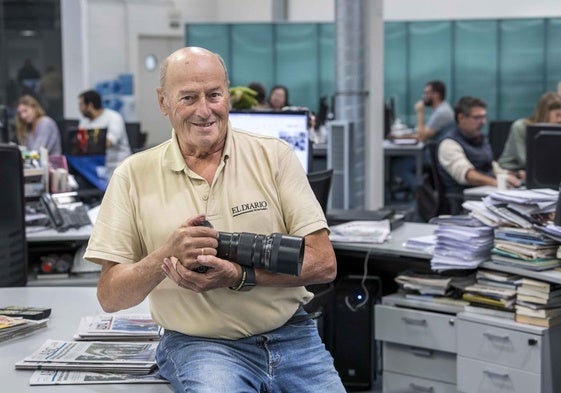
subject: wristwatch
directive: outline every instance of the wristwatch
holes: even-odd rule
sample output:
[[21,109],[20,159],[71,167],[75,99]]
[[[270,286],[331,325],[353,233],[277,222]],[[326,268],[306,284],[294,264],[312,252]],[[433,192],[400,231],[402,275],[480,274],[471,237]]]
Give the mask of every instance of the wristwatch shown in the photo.
[[255,272],[253,268],[248,267],[241,265],[242,273],[242,277],[240,282],[237,286],[233,287],[228,287],[232,290],[237,291],[248,291],[252,289],[256,285]]
[[246,275],[245,280],[242,285],[239,289],[239,291],[248,291],[252,289],[256,286],[256,281],[255,272],[254,268],[242,266],[242,269],[245,269]]

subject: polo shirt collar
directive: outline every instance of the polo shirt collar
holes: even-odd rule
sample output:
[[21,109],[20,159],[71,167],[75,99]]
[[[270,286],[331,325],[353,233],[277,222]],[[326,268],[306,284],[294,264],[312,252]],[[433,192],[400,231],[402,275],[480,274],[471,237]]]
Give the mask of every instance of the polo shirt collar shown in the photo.
[[[173,171],[178,172],[184,171],[187,166],[183,157],[181,151],[175,130],[172,128],[172,136],[169,144],[164,154],[163,165]],[[229,121],[225,144],[222,155],[222,162],[225,162],[229,158],[231,154],[233,141],[231,125]]]

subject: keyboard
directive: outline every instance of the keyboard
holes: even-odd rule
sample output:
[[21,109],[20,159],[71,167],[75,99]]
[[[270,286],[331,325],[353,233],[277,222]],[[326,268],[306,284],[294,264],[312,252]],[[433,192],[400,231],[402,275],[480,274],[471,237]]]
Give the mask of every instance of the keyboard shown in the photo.
[[63,220],[62,228],[78,228],[87,225],[91,225],[91,221],[88,215],[86,207],[83,205],[77,205],[73,207],[59,207],[60,212]]

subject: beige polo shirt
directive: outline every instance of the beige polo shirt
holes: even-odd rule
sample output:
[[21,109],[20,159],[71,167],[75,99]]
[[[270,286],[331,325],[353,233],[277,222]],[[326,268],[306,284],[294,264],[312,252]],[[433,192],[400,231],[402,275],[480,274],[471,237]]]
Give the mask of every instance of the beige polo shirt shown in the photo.
[[[151,149],[132,155],[116,170],[107,189],[85,256],[91,262],[107,260],[119,263],[135,263],[164,243],[173,231],[187,219],[202,212],[218,231],[249,232],[268,235],[275,232],[304,236],[327,226],[324,214],[310,187],[300,162],[288,144],[275,138],[253,135],[230,127],[221,162],[211,185],[185,165],[174,131],[171,139]],[[235,339],[272,330],[284,324],[301,305],[308,302],[312,295],[303,287],[289,288],[257,287],[247,292],[235,292],[226,288],[213,290],[200,294],[181,288],[166,277],[148,296],[153,319],[165,328],[196,336]]]

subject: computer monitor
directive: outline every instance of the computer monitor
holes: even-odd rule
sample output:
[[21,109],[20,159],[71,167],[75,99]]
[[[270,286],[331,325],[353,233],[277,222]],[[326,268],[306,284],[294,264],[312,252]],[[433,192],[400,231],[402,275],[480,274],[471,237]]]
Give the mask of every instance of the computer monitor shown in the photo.
[[274,136],[286,141],[291,145],[307,174],[312,156],[308,131],[308,111],[230,111],[230,119],[233,127],[263,135]]
[[94,128],[88,129],[71,127],[66,130],[65,140],[66,138],[66,142],[65,144],[68,148],[67,154],[74,156],[105,155],[106,149],[107,128]]
[[535,188],[547,188],[558,189],[561,182],[561,124],[532,124],[527,127],[526,144],[526,151],[527,159],[526,170],[527,174],[526,183],[526,187],[530,189]]
[[389,135],[391,130],[391,126],[394,122],[396,118],[395,107],[395,101],[393,97],[384,103],[384,134],[383,136],[385,140]]

